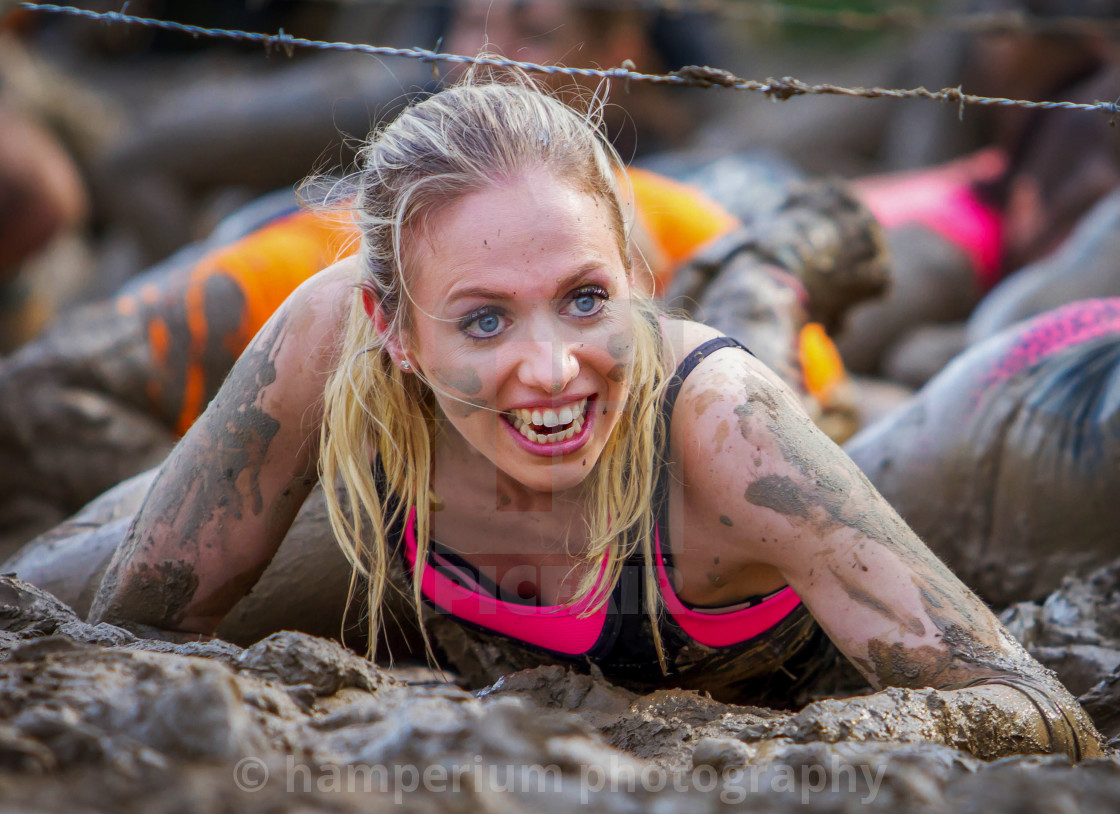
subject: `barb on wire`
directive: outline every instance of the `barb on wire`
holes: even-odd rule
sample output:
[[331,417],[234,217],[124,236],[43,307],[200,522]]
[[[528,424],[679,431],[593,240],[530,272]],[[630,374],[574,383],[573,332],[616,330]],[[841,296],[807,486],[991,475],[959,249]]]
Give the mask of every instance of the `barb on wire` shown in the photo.
[[119,12],[96,12],[69,6],[23,2],[21,7],[35,11],[62,14],[107,22],[116,22],[222,40],[260,44],[267,48],[278,45],[290,56],[296,48],[337,51],[416,59],[428,63],[468,64],[497,67],[511,67],[534,73],[620,80],[689,87],[722,88],[763,93],[771,99],[783,101],[800,95],[835,95],[858,98],[927,99],[964,105],[991,106],[1010,106],[1041,110],[1073,110],[1105,112],[1114,117],[1120,113],[1120,101],[1089,103],[1017,100],[966,94],[958,87],[932,91],[923,87],[908,89],[846,87],[832,84],[810,84],[792,77],[761,81],[741,78],[726,70],[704,66],[688,66],[666,74],[641,73],[630,66],[610,69],[578,68],[556,65],[544,65],[494,56],[471,56],[443,53],[417,47],[409,49],[344,42],[330,42],[294,37],[287,33],[271,34],[204,27],[130,15]]

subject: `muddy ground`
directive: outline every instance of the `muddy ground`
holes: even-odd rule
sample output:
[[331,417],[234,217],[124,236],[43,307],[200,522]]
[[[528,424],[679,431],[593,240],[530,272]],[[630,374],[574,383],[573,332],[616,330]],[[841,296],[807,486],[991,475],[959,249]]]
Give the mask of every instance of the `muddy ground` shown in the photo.
[[[1107,811],[1120,796],[1120,762],[1102,758],[1073,766],[1065,758],[1034,756],[985,763],[961,751],[930,743],[845,741],[826,743],[765,736],[788,712],[723,704],[691,691],[667,690],[639,696],[594,677],[551,666],[516,673],[474,693],[454,684],[454,677],[418,666],[383,669],[328,640],[291,632],[277,633],[246,649],[219,640],[179,645],[137,637],[111,625],[90,626],[54,597],[8,576],[0,578],[0,802],[19,811],[255,812],[370,811],[392,803],[410,811],[569,811],[582,803],[600,811],[891,811]],[[1038,656],[1086,694],[1082,699],[1108,736],[1120,734],[1120,570],[1120,563],[1066,584],[1043,604],[1020,603],[1004,617]]]

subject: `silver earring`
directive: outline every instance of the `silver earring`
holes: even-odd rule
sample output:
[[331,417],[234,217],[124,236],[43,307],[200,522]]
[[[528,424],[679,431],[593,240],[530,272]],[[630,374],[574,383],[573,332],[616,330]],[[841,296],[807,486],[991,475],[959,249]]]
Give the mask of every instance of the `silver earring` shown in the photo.
[[401,362],[400,366],[401,370],[406,372],[411,371],[411,364],[406,360]]

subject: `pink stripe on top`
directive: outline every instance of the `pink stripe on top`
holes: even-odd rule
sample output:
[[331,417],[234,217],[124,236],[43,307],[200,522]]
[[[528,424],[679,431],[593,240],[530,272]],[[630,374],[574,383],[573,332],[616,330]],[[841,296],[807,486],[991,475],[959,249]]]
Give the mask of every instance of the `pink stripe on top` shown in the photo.
[[1037,316],[1022,325],[1012,344],[1001,354],[997,363],[984,378],[982,387],[986,388],[1012,377],[1029,367],[1067,348],[1104,336],[1114,336],[1120,332],[1120,298],[1102,298],[1076,301]]
[[[607,617],[606,606],[585,617],[577,615],[587,604],[586,600],[576,605],[528,606],[509,602],[465,588],[432,567],[426,567],[421,582],[422,594],[441,611],[478,626],[529,644],[567,655],[582,655],[593,647],[602,633]],[[727,647],[752,639],[777,625],[801,604],[799,596],[789,586],[751,607],[725,612],[703,612],[687,608],[675,594],[662,560],[659,533],[655,529],[655,555],[657,560],[659,584],[667,610],[684,632],[700,644],[711,647]],[[411,570],[415,570],[417,548],[415,528],[415,508],[409,512],[404,535],[406,556]],[[599,574],[600,581],[606,565],[605,560]]]
[[655,531],[655,555],[658,567],[658,579],[664,603],[670,614],[683,631],[701,645],[717,648],[742,643],[763,633],[777,625],[801,604],[801,600],[791,587],[784,588],[755,605],[735,611],[719,612],[702,612],[686,607],[676,595],[666,571],[661,553],[659,534]]
[[[424,596],[442,611],[465,621],[538,647],[571,656],[581,655],[589,651],[599,639],[607,618],[607,605],[584,618],[577,615],[589,604],[585,601],[575,605],[529,606],[508,602],[464,588],[433,568],[427,567],[422,571],[421,590]],[[416,517],[414,507],[409,513],[404,535],[406,555],[410,569],[415,570],[417,548],[415,527]]]

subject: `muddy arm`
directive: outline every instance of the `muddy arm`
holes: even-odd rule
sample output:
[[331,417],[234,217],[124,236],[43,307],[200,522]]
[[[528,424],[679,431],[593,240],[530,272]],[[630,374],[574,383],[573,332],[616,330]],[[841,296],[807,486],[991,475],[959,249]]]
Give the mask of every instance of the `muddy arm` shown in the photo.
[[316,481],[317,443],[324,383],[332,367],[335,343],[350,286],[349,268],[340,263],[305,284],[290,297],[248,346],[214,400],[165,462],[125,540],[113,558],[91,608],[90,620],[147,626],[180,632],[210,634],[235,603],[252,587],[276,551],[298,509]]
[[720,564],[722,600],[730,600],[744,577],[771,566],[795,589],[837,646],[876,688],[892,688],[861,699],[815,704],[769,734],[810,739],[931,739],[964,748],[985,757],[1027,752],[1065,752],[1075,759],[1101,754],[1101,737],[1068,691],[1009,635],[987,607],[934,556],[883,499],[853,462],[812,424],[793,396],[774,376],[744,354],[725,351],[711,356],[686,382],[674,417],[673,448],[684,469],[686,527],[715,530],[688,555]]

